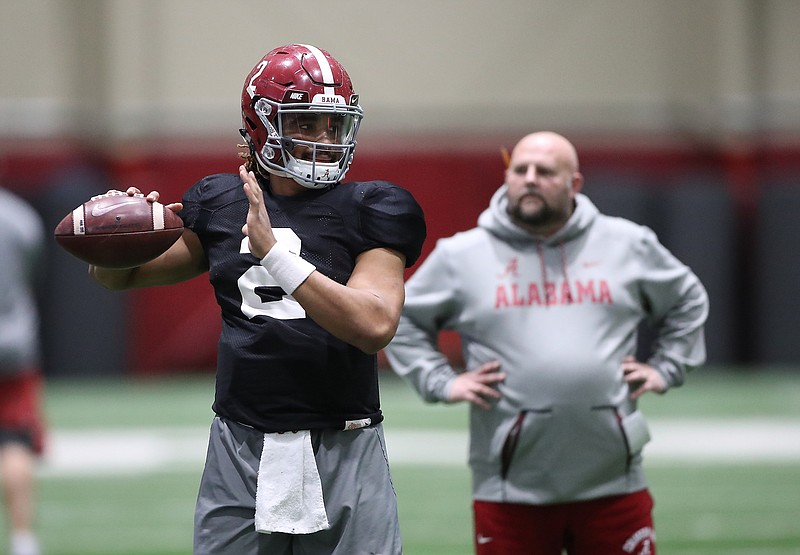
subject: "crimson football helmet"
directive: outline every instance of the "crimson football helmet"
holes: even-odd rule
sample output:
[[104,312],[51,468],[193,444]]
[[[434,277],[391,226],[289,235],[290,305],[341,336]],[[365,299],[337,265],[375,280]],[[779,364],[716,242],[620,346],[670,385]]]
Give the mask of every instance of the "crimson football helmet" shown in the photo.
[[355,139],[363,114],[349,77],[344,67],[327,52],[311,45],[291,44],[274,49],[265,55],[246,78],[242,94],[243,127],[241,131],[258,165],[266,171],[279,176],[290,177],[305,187],[317,189],[336,184],[342,180],[352,161],[356,144]]

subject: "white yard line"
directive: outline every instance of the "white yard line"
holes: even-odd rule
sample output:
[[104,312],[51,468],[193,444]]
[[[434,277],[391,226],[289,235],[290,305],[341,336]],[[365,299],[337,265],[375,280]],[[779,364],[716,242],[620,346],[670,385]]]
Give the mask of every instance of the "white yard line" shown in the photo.
[[740,420],[657,421],[650,424],[652,440],[645,448],[644,454],[647,460],[657,463],[667,463],[684,461],[693,462],[729,463],[784,462],[800,462],[800,420],[747,419]]
[[[161,471],[194,469],[201,470],[207,443],[207,428],[169,428],[106,429],[73,431],[53,430],[50,435],[47,453],[39,469],[41,477],[58,477],[133,474]],[[644,449],[646,464],[673,464],[682,462],[724,464],[771,462],[800,462],[800,420],[755,419],[727,420],[686,420],[654,421],[650,423],[652,440]],[[394,465],[412,465],[416,464],[450,466],[466,464],[468,443],[466,431],[390,429],[386,433],[390,461]]]

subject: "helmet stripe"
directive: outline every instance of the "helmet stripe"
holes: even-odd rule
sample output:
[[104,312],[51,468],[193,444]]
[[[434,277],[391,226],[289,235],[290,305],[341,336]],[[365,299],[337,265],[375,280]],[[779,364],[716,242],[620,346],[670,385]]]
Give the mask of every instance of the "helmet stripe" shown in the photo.
[[[334,82],[333,71],[325,55],[315,46],[303,44],[302,46],[306,47],[315,58],[320,68],[322,75],[324,84],[333,84]],[[325,95],[334,95],[335,93],[334,87],[325,86]]]

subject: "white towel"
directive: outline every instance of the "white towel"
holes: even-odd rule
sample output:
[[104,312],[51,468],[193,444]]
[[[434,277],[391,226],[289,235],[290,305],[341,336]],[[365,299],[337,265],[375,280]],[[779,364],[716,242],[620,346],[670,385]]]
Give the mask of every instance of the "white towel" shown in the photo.
[[321,483],[312,448],[310,431],[304,430],[299,432],[275,433],[265,434],[257,481],[255,517],[255,529],[262,533],[280,532],[292,534],[307,534],[330,528],[325,510]]

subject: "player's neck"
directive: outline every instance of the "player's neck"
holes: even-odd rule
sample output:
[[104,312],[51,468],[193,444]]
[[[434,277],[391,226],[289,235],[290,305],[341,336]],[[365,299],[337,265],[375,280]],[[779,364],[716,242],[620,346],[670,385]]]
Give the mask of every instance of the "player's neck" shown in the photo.
[[281,196],[295,196],[307,192],[309,189],[299,184],[291,178],[287,177],[282,177],[274,175],[270,175],[269,180],[271,190],[273,194]]

